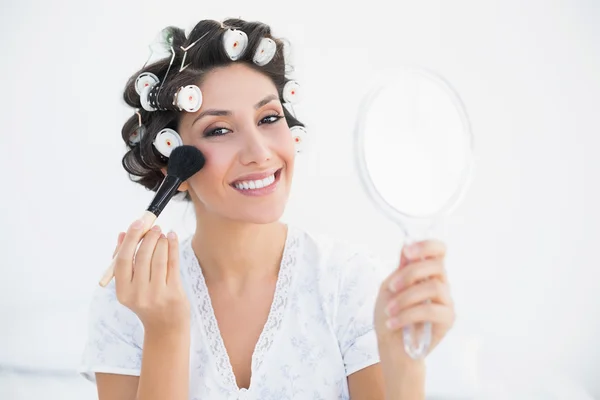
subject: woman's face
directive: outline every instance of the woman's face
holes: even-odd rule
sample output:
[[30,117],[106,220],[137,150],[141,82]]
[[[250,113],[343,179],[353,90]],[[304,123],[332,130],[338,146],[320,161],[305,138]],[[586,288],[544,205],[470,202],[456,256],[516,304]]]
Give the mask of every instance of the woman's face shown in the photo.
[[184,113],[180,122],[179,132],[184,144],[196,146],[205,155],[206,163],[202,170],[187,181],[189,192],[200,214],[211,213],[223,218],[250,223],[267,223],[277,221],[282,215],[291,189],[295,152],[293,139],[285,118],[276,87],[268,77],[243,64],[233,64],[229,66],[215,69],[206,75],[200,87],[203,97],[201,109],[194,113]]

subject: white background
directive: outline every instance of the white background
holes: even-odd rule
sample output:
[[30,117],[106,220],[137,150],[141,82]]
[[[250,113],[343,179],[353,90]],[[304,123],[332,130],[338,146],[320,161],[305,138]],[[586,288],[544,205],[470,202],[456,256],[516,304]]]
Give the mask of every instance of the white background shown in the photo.
[[[393,256],[400,248],[402,238],[398,229],[375,210],[363,192],[353,166],[351,135],[360,98],[374,69],[406,63],[423,65],[442,74],[456,87],[467,107],[476,137],[477,172],[465,201],[439,231],[449,247],[448,264],[459,317],[455,329],[429,359],[429,394],[486,398],[577,398],[574,390],[585,390],[600,398],[600,348],[595,340],[600,334],[599,210],[600,134],[600,3],[596,1],[449,1],[393,2],[374,0],[351,6],[348,2],[284,1],[2,1],[0,20],[1,147],[0,246],[2,277],[0,281],[0,398],[43,398],[93,398],[93,386],[79,379],[46,379],[8,373],[8,367],[69,372],[76,368],[85,337],[86,310],[90,295],[109,260],[118,232],[140,215],[152,195],[129,181],[119,163],[124,150],[119,129],[132,112],[120,100],[125,81],[147,58],[148,45],[163,26],[174,25],[189,29],[200,19],[234,17],[261,20],[271,25],[274,34],[291,40],[295,73],[303,89],[303,104],[295,109],[311,134],[311,152],[299,159],[292,197],[285,218],[307,229],[335,235]],[[182,204],[171,203],[159,223],[184,235],[190,232],[190,215]]]

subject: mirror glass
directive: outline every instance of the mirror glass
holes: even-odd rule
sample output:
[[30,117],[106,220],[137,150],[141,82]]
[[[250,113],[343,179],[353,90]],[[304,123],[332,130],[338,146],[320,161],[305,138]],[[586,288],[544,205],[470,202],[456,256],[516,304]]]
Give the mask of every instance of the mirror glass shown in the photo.
[[367,96],[360,110],[361,116],[358,128],[359,142],[358,150],[362,165],[363,179],[367,180],[368,188],[377,198],[378,203],[385,202],[387,212],[392,211],[395,217],[414,218],[426,218],[449,212],[452,207],[456,205],[467,184],[470,175],[472,152],[472,136],[467,116],[462,103],[452,88],[442,78],[425,70],[406,67],[386,74]]

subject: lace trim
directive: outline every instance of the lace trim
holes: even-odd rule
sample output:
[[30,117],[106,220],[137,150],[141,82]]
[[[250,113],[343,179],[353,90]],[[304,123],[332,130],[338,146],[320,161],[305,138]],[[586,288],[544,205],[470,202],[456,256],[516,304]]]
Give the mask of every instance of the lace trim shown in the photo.
[[299,239],[291,227],[289,227],[281,263],[273,300],[267,320],[257,342],[252,358],[251,370],[253,375],[259,370],[268,351],[272,345],[275,335],[281,326],[288,299],[288,294],[292,279],[293,273],[292,267],[296,262],[297,250],[299,246]]
[[[238,389],[231,363],[220,332],[206,283],[198,261],[192,249],[190,238],[185,246],[185,250],[182,255],[185,262],[193,293],[197,301],[197,308],[200,314],[200,319],[208,340],[208,345],[216,361],[216,369],[226,385],[232,389]],[[259,337],[252,356],[251,373],[253,378],[261,366],[266,355],[271,347],[275,337],[282,323],[292,279],[292,267],[295,263],[299,239],[293,227],[288,226],[288,231],[273,299],[267,320]]]

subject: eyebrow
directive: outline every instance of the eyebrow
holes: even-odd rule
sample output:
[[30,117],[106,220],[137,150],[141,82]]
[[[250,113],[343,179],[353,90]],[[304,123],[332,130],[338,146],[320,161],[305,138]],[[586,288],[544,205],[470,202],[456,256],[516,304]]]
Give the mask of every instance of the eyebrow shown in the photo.
[[[207,109],[199,114],[192,123],[192,126],[199,120],[206,116],[227,116],[231,115],[231,111],[225,110]],[[276,95],[272,94],[267,96],[254,105],[254,109],[259,109],[274,100],[278,100],[280,98]]]

